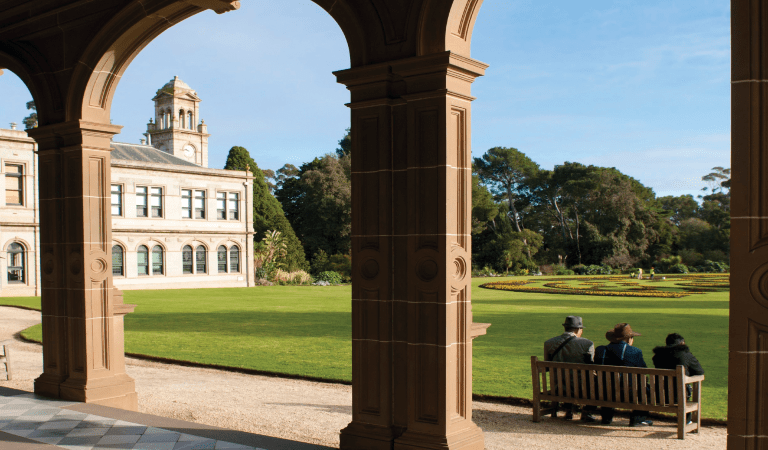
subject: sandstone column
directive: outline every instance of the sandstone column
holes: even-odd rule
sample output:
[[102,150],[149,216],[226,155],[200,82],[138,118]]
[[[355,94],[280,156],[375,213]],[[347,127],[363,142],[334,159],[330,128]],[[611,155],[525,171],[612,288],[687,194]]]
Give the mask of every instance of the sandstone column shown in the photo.
[[112,287],[110,188],[110,139],[122,127],[79,121],[73,121],[32,129],[29,134],[38,142],[39,172],[44,372],[35,382],[35,392],[50,397],[101,404],[136,410],[137,404],[134,381],[125,374],[123,342],[123,316],[132,310],[131,305],[122,305],[122,295]]
[[484,449],[482,431],[471,420],[472,371],[470,270],[471,170],[470,129],[470,84],[485,71],[485,64],[447,52],[337,72],[338,80],[348,86],[352,94],[353,248],[353,421],[341,434],[342,449]]
[[768,5],[762,0],[732,0],[732,175],[731,284],[729,338],[729,350],[728,449],[768,449],[768,134],[768,46]]

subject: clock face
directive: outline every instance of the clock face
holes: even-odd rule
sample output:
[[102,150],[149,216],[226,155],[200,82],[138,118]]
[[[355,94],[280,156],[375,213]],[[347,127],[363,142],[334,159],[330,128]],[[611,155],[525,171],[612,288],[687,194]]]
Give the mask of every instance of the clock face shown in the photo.
[[190,145],[188,145],[183,148],[184,155],[188,158],[192,157],[193,156],[195,152],[195,148]]

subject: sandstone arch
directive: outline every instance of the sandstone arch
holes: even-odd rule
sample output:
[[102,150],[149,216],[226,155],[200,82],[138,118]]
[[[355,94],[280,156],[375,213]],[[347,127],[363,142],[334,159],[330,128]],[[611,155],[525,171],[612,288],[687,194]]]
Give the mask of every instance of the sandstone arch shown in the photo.
[[[472,313],[469,283],[471,170],[470,165],[471,83],[487,66],[470,58],[469,47],[474,21],[482,0],[314,0],[336,20],[348,40],[351,68],[335,74],[350,89],[353,136],[353,250],[356,262],[353,272],[353,421],[342,433],[342,448],[483,448],[482,432],[471,421]],[[36,382],[36,391],[51,396],[136,409],[135,386],[123,369],[122,314],[128,312],[111,286],[111,221],[109,215],[110,137],[121,129],[109,121],[112,98],[121,77],[133,58],[156,36],[181,21],[208,8],[220,13],[238,8],[234,0],[53,0],[47,8],[28,11],[32,19],[19,28],[10,16],[0,15],[0,64],[22,73],[38,105],[40,127],[30,132],[39,144],[44,347],[44,373]],[[51,15],[59,20],[53,28],[43,19]],[[65,224],[57,229],[46,224]]]

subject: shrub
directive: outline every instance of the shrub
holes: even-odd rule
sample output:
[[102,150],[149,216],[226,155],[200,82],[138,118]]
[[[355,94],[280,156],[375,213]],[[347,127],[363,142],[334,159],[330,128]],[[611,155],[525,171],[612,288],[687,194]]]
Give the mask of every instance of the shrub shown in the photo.
[[519,268],[521,269],[517,269],[512,273],[516,276],[525,276],[529,274],[529,270],[524,268]]
[[682,264],[682,257],[675,255],[673,255],[666,258],[663,258],[660,260],[659,269],[662,273],[674,273],[669,271],[671,267],[675,265]]
[[557,266],[556,266],[554,271],[554,275],[574,275],[575,273],[574,271],[567,268],[563,265],[559,265]]
[[322,272],[331,271],[339,273],[345,282],[351,281],[352,266],[351,255],[339,254],[328,256],[326,252],[321,249],[314,256],[312,262],[312,274],[318,274]]
[[306,285],[310,284],[312,277],[306,272],[301,270],[290,272],[281,269],[277,269],[274,274],[274,282],[280,285]]
[[725,263],[708,260],[705,260],[702,265],[696,267],[698,272],[707,273],[724,273],[729,271],[729,266]]
[[595,265],[583,266],[582,264],[578,271],[576,268],[580,266],[575,266],[572,268],[575,273],[582,275],[610,275],[612,272],[612,268],[609,266],[604,264],[602,265]]
[[666,273],[675,274],[685,274],[689,272],[688,267],[685,265],[681,263],[672,266],[667,269]]
[[586,273],[587,268],[588,267],[583,264],[579,264],[571,267],[572,270],[578,275],[585,275]]
[[331,284],[342,284],[342,279],[341,275],[337,272],[333,271],[325,271],[318,274],[315,281],[325,281]]

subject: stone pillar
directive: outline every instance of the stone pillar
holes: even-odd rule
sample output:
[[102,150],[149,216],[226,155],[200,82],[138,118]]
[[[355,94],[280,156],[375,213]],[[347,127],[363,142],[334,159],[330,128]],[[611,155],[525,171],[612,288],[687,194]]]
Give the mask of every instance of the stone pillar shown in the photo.
[[729,330],[728,449],[768,449],[768,135],[764,132],[768,126],[768,47],[764,46],[768,38],[768,6],[763,0],[732,0],[732,96],[731,285]]
[[341,449],[484,449],[483,433],[472,421],[472,322],[470,284],[471,229],[470,84],[483,73],[487,65],[447,52],[428,56],[337,72],[338,81],[347,85],[352,94],[352,248],[354,264],[353,283],[353,422],[341,432]]
[[31,129],[29,133],[38,143],[39,169],[43,343],[44,372],[35,382],[35,392],[45,396],[137,410],[137,403],[134,382],[125,372],[123,341],[123,316],[132,310],[131,305],[122,305],[122,295],[112,287],[110,189],[110,139],[122,127],[81,121],[73,121]]

